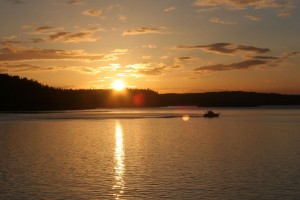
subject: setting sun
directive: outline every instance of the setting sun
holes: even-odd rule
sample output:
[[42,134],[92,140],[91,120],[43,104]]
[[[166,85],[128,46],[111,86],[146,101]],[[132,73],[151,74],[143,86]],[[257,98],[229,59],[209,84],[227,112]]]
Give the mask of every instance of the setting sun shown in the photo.
[[124,81],[120,80],[115,80],[112,84],[112,88],[115,90],[119,91],[125,89],[126,85],[125,85]]

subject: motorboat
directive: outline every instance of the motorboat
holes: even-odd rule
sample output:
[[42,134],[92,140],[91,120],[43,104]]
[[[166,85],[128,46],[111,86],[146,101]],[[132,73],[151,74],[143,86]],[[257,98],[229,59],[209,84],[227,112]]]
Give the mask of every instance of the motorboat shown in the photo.
[[203,116],[203,117],[208,118],[214,118],[219,117],[220,113],[215,113],[212,111],[207,111]]

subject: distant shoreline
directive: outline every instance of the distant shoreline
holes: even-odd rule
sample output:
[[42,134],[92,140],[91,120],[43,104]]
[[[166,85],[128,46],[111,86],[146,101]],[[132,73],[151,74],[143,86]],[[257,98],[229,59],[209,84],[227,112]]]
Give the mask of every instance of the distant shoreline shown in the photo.
[[160,94],[150,89],[129,89],[119,92],[112,90],[98,90],[94,89],[84,90],[78,90],[55,88],[43,85],[36,81],[0,73],[0,91],[1,95],[0,102],[0,112],[20,112],[53,111],[80,110],[122,108],[152,108],[172,106],[197,106],[200,108],[209,108],[213,107],[220,108],[232,108],[236,107],[241,108],[254,107],[252,108],[263,107],[289,107],[300,106],[300,95],[290,95],[271,93],[264,93],[237,91],[209,92],[203,93],[189,93],[177,94],[173,93],[167,94]]

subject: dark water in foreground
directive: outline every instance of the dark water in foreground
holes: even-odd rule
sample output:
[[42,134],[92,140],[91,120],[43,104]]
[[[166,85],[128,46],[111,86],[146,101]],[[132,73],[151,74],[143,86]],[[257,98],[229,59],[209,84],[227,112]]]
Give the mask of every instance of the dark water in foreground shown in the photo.
[[220,118],[214,119],[201,118],[204,111],[196,108],[164,108],[164,109],[72,111],[55,113],[0,114],[0,199],[300,199],[300,109],[230,109],[216,110],[222,113]]

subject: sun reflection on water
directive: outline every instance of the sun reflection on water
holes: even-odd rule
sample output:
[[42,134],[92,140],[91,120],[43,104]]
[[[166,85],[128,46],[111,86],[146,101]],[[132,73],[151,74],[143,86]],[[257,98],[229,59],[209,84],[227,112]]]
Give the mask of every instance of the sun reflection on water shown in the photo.
[[114,170],[115,168],[115,183],[113,187],[114,191],[115,189],[115,195],[114,193],[115,199],[120,199],[121,196],[124,192],[125,187],[124,174],[125,169],[124,160],[124,154],[123,133],[122,128],[119,122],[116,123],[115,138],[116,141],[115,146],[115,154],[114,152],[115,165]]

